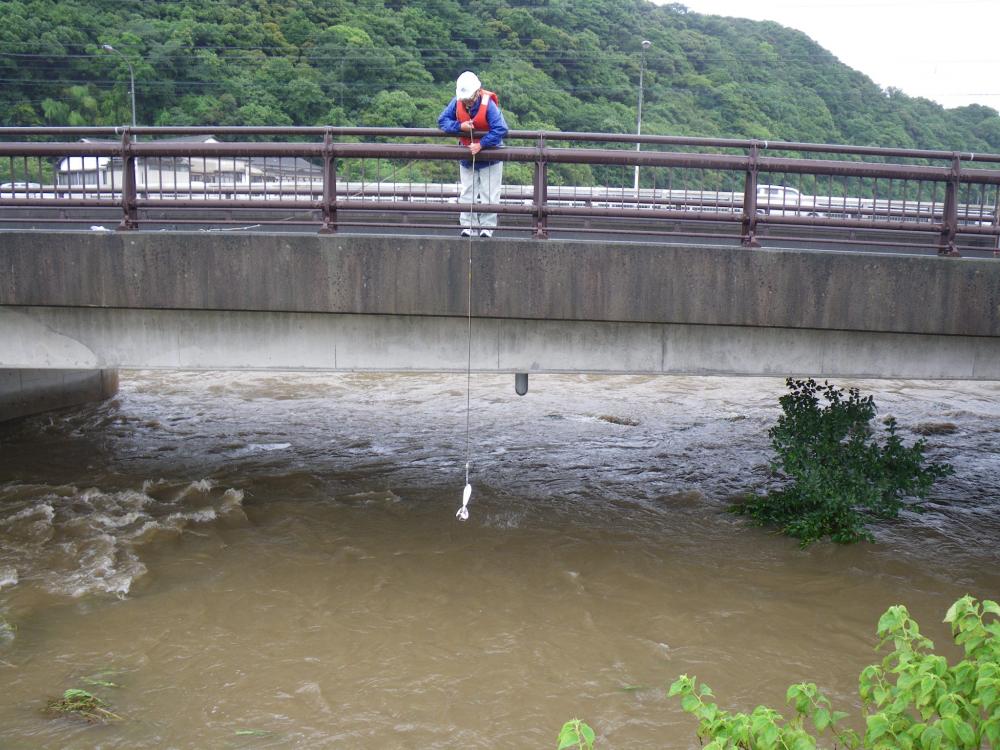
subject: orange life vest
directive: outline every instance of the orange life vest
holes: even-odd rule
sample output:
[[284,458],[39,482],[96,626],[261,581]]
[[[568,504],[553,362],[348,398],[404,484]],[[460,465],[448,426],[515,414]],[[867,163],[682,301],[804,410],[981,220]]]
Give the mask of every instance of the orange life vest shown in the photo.
[[[482,88],[481,93],[481,102],[474,118],[470,116],[461,100],[456,100],[456,112],[458,120],[461,124],[472,119],[475,131],[489,131],[489,126],[487,116],[488,105],[491,99],[495,106],[499,106],[497,94]],[[473,140],[468,136],[463,136],[459,139],[461,144],[467,146],[471,144]]]

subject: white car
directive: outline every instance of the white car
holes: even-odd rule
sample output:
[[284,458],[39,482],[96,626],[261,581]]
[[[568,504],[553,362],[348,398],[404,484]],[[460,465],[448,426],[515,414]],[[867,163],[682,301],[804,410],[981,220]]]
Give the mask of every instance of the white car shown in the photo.
[[795,188],[781,185],[759,184],[757,188],[757,209],[759,213],[781,216],[804,216],[817,217],[821,215],[817,208],[815,198],[811,196],[805,196]]
[[[42,185],[35,182],[5,182],[0,185],[0,197],[25,198],[42,197],[40,192]],[[38,192],[31,192],[36,190]]]

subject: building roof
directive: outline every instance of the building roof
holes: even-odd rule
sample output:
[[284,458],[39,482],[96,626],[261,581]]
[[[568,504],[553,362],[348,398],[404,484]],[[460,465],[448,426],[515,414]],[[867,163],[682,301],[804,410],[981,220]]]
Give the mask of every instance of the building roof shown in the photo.
[[295,173],[299,174],[308,173],[320,174],[323,168],[300,157],[249,157],[249,162],[251,166],[267,173]]
[[[194,135],[190,136],[181,136],[163,139],[153,139],[159,143],[219,143],[218,139],[211,135]],[[111,140],[87,138],[80,138],[81,142],[95,144],[116,144],[120,142],[119,140]]]
[[[234,156],[185,156],[167,157],[149,156],[138,158],[149,168],[155,166],[162,169],[165,165],[174,170],[185,165],[204,173],[239,170],[246,165],[251,173],[257,175],[267,175],[277,179],[315,178],[322,175],[322,167],[301,157],[283,156],[248,157]],[[119,168],[121,164],[121,156],[82,156],[63,157],[58,166],[60,172],[102,169],[110,163]],[[213,135],[197,135],[155,140],[156,143],[220,143]],[[115,145],[119,141],[87,138],[82,138],[81,143]]]

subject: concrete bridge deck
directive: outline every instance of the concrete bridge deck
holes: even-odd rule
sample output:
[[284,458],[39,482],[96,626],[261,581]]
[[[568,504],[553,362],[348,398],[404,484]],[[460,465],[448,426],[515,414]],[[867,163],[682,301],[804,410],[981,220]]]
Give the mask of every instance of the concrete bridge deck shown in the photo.
[[[552,372],[653,373],[841,377],[1000,379],[1000,262],[984,259],[726,247],[492,239],[472,242],[473,369],[494,372]],[[125,368],[322,370],[465,371],[467,353],[468,241],[455,238],[281,234],[0,232],[0,369],[104,369]]]

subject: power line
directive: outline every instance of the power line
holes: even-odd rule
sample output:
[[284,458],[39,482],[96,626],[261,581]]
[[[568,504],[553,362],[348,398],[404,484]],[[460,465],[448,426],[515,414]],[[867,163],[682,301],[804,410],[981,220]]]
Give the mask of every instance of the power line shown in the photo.
[[[580,50],[574,51],[549,50],[545,51],[533,50],[515,54],[507,49],[477,50],[474,54],[480,65],[488,65],[495,61],[513,58],[532,64],[580,68],[591,68],[595,60],[618,60],[628,56],[625,52]],[[681,58],[690,65],[721,63],[769,63],[773,57],[788,63],[824,62],[835,56],[826,51],[798,51],[788,54],[777,50],[772,54],[757,52],[750,54],[733,53],[702,55]],[[372,57],[372,50],[339,55],[313,55],[306,53],[299,54],[271,55],[267,59],[288,59],[310,63],[348,63],[365,62],[376,66],[380,62]],[[0,51],[0,57],[30,60],[95,60],[107,55],[89,54],[21,53]],[[986,57],[962,57],[928,60],[923,53],[915,53],[910,57],[902,55],[901,60],[916,60],[923,64],[995,64],[1000,62],[1000,56]],[[218,48],[190,47],[175,52],[170,58],[188,60],[192,51],[216,51]],[[676,63],[676,58],[650,54],[647,58],[647,67],[656,73],[657,64],[667,61]],[[376,52],[391,55],[398,50],[410,53],[434,51],[449,51],[412,48],[375,48]],[[586,53],[587,59],[581,59],[581,53]],[[140,62],[146,58],[140,55]],[[246,52],[256,50],[239,50]]]
[[[0,83],[9,83],[36,86],[57,86],[97,84],[105,85],[107,90],[116,85],[122,85],[127,82],[102,79],[81,79],[45,80],[0,78]],[[145,88],[169,88],[174,89],[197,88],[231,88],[228,81],[148,81],[136,83],[136,88],[140,91]],[[553,82],[550,87],[563,91],[598,92],[616,92],[630,95],[634,92],[628,87],[577,85]],[[372,90],[371,83],[345,81],[334,84],[339,88],[363,90]],[[437,84],[416,84],[411,88],[416,89],[422,88],[429,92],[437,93]]]

